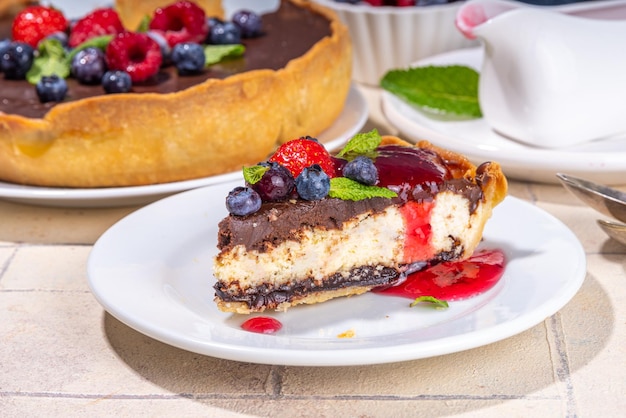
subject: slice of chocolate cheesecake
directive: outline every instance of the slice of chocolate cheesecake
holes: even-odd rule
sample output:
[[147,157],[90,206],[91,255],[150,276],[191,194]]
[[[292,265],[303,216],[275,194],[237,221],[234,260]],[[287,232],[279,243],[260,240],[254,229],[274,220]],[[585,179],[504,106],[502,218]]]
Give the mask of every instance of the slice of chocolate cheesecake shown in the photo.
[[[380,137],[373,148],[347,152],[330,158],[332,165],[323,170],[317,170],[325,163],[314,163],[311,170],[328,174],[329,186],[327,194],[311,200],[301,198],[308,193],[301,186],[301,178],[307,170],[295,175],[295,189],[278,201],[263,199],[260,208],[243,213],[232,213],[219,223],[218,254],[214,264],[216,301],[220,310],[241,313],[261,312],[267,309],[284,310],[291,306],[322,302],[335,297],[360,294],[381,286],[392,286],[402,281],[407,274],[440,262],[469,258],[481,239],[483,228],[493,209],[506,195],[507,183],[498,163],[485,163],[477,167],[462,156],[433,146],[425,141],[413,146],[395,137]],[[354,161],[366,158],[375,169],[376,179],[362,184],[363,176],[354,175]],[[291,171],[292,156],[275,158],[285,163]],[[256,184],[248,183],[247,192],[254,196]],[[316,158],[326,159],[316,150]],[[263,187],[256,187],[264,195]]]

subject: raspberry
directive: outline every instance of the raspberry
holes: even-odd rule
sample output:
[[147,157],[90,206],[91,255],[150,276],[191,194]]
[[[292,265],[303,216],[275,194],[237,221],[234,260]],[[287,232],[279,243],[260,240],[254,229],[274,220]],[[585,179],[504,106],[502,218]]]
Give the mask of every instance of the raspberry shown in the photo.
[[159,45],[145,33],[123,32],[114,37],[106,48],[106,58],[109,70],[119,70],[127,72],[130,76],[133,83],[139,83],[145,81],[159,72],[162,61],[162,57]]
[[282,144],[270,158],[269,161],[276,162],[287,168],[295,178],[306,168],[314,164],[319,164],[326,174],[331,178],[335,176],[335,166],[330,155],[323,145],[316,141],[308,138],[299,138]]
[[187,1],[179,1],[168,6],[156,9],[152,20],[149,26],[151,30],[161,32],[171,47],[179,43],[202,43],[205,39],[208,33],[208,27],[204,10],[194,3]]
[[26,43],[36,48],[39,41],[55,32],[64,32],[67,28],[68,22],[62,13],[56,9],[42,6],[30,6],[21,11],[14,19],[12,25],[12,37],[15,42],[21,42]]
[[106,35],[116,35],[125,31],[125,29],[116,11],[110,8],[102,8],[95,10],[78,21],[71,29],[69,40],[69,45],[73,48],[94,37]]

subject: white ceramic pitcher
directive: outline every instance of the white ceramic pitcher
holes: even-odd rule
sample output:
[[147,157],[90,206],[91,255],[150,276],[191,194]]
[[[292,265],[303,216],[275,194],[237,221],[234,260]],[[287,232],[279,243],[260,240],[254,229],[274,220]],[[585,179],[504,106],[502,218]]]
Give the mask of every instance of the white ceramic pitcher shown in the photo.
[[525,143],[541,147],[560,148],[626,133],[626,20],[602,20],[570,15],[557,10],[534,7],[515,2],[494,0],[470,0],[458,10],[456,25],[467,38],[479,38],[484,45],[485,54],[479,84],[479,99],[485,120],[493,129],[501,134]]

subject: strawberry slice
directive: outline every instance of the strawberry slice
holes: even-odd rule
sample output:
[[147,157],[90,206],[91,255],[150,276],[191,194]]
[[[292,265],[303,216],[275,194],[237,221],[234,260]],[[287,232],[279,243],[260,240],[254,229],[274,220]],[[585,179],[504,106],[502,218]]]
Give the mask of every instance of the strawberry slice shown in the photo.
[[40,41],[47,36],[57,32],[64,32],[67,28],[68,22],[62,12],[53,8],[41,6],[29,6],[16,15],[12,24],[12,35],[13,41],[26,43],[35,48]]
[[179,1],[170,5],[156,9],[153,17],[149,25],[150,29],[159,33],[167,40],[168,44],[172,47],[180,43],[202,43],[205,39],[209,30],[204,10],[194,3],[187,1]]
[[273,155],[269,159],[269,161],[279,163],[288,169],[295,179],[305,168],[315,164],[319,164],[327,175],[331,178],[335,176],[335,166],[331,156],[324,146],[315,140],[307,138],[300,138],[292,140],[281,145]]
[[108,35],[116,35],[125,31],[125,29],[116,11],[110,8],[102,8],[95,10],[82,18],[72,27],[69,38],[69,46],[73,48],[94,37]]

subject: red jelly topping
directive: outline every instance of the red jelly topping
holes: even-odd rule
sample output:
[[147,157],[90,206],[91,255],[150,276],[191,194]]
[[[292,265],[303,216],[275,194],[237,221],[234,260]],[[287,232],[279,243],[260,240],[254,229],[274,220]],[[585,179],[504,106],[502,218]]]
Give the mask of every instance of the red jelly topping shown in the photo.
[[272,334],[278,332],[282,327],[282,323],[274,318],[266,317],[258,316],[260,317],[254,317],[247,320],[241,324],[241,328],[247,331],[251,332],[267,334]]
[[472,297],[491,289],[499,280],[504,272],[505,260],[503,252],[499,250],[481,250],[465,261],[455,262],[445,262],[409,275],[400,285],[376,291],[377,293],[414,299],[421,296],[431,296],[441,300],[450,301],[464,299]]

